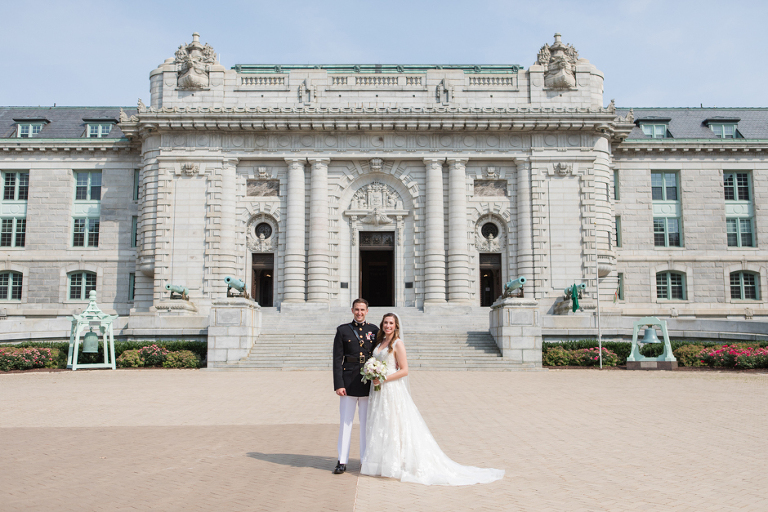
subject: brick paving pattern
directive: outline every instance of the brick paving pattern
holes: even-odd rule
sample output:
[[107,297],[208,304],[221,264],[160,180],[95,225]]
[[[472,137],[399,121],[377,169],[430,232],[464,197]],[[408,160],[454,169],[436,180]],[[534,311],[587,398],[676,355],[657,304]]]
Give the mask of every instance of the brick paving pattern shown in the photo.
[[493,484],[455,488],[422,486],[360,475],[355,431],[349,473],[339,476],[330,474],[335,461],[338,408],[328,372],[214,372],[179,370],[120,370],[14,374],[0,375],[0,468],[0,510],[7,511],[129,510],[338,511],[436,510],[604,511],[768,511],[768,435],[768,374],[697,372],[645,372],[568,370],[541,372],[414,372],[411,377],[412,394],[436,439],[450,457],[461,463],[506,469],[506,478]]

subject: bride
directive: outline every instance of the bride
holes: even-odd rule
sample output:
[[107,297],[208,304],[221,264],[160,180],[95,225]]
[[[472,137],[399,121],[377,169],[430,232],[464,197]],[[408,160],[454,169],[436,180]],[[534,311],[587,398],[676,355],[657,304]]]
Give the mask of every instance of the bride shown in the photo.
[[431,434],[410,395],[407,379],[408,369],[405,346],[400,338],[400,319],[395,313],[387,313],[383,317],[373,350],[373,357],[387,364],[387,379],[381,382],[374,380],[373,385],[381,385],[380,392],[371,387],[367,416],[366,435],[366,448],[362,461],[361,474],[397,478],[404,482],[411,482],[429,485],[469,485],[479,483],[488,483],[504,477],[504,470],[488,469],[459,465],[444,454]]

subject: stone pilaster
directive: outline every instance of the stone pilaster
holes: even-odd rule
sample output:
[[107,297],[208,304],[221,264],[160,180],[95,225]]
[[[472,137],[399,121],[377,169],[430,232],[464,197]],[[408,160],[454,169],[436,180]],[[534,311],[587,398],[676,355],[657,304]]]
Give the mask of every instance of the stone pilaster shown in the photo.
[[285,240],[285,257],[283,302],[305,302],[305,271],[306,267],[305,250],[305,158],[288,158],[288,180],[287,213]]
[[469,288],[469,261],[467,235],[467,218],[466,165],[467,159],[460,159],[451,158],[447,160],[449,167],[449,216],[448,270],[448,302],[457,303],[469,302],[470,295]]
[[310,209],[308,271],[308,302],[327,303],[329,299],[328,278],[329,253],[328,248],[328,180],[327,173],[330,160],[326,158],[310,158],[311,169],[310,182]]
[[426,223],[425,274],[425,290],[424,303],[445,303],[445,237],[443,188],[443,159],[429,158],[424,160],[426,168]]
[[531,166],[529,161],[517,161],[517,265],[517,274],[524,276],[529,280],[531,288],[535,289],[534,261],[532,233],[532,223],[531,176]]

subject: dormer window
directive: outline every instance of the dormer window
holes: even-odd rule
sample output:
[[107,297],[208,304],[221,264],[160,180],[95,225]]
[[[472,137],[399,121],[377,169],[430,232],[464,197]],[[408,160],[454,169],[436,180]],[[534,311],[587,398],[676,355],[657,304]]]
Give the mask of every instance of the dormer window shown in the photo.
[[641,127],[643,131],[644,135],[653,138],[668,138],[667,131],[668,133],[667,124],[642,124]]
[[635,122],[642,130],[644,135],[651,138],[672,138],[672,134],[670,133],[668,128],[671,118],[666,118],[651,116],[648,117],[636,119]]
[[87,126],[87,138],[102,138],[107,137],[110,132],[113,125],[110,123],[89,123]]
[[737,128],[740,119],[736,118],[731,118],[715,117],[713,118],[709,118],[704,121],[704,124],[710,128],[717,138],[726,138],[730,139],[739,138],[743,138],[743,137]]
[[40,132],[42,130],[43,124],[41,121],[36,123],[18,123],[17,128],[17,137],[22,138],[29,138],[36,137]]

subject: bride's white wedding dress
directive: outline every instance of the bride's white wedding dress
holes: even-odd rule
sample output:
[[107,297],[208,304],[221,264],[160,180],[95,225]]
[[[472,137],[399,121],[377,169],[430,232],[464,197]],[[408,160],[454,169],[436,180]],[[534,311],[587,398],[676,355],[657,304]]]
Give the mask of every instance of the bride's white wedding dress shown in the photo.
[[[361,474],[396,478],[404,482],[411,482],[429,485],[468,485],[491,482],[504,477],[504,470],[480,468],[458,464],[444,454],[433,437],[411,397],[406,376],[391,382],[382,383],[380,391],[375,391],[372,384],[369,399],[366,432],[366,449],[362,461]],[[386,362],[388,376],[396,371],[395,353],[385,348],[373,351],[373,357]],[[402,343],[398,338],[393,344]]]

